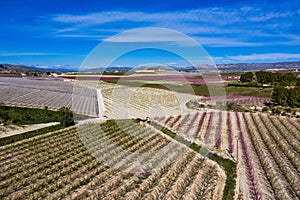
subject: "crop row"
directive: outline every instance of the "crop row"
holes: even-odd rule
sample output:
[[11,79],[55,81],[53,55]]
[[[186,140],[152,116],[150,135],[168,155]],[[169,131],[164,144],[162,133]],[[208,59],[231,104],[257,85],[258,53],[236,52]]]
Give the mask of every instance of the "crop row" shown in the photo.
[[223,96],[205,97],[199,98],[198,100],[201,104],[201,102],[208,103],[212,101],[223,101],[229,103],[229,102],[232,103],[243,105],[257,105],[261,106],[265,104],[266,103],[270,102],[270,98],[262,97],[245,96],[233,95],[226,95],[228,96]]
[[2,85],[0,88],[1,93],[0,100],[7,104],[36,107],[41,107],[39,108],[47,107],[51,109],[58,109],[62,107],[71,107],[76,112],[83,114],[94,115],[98,114],[96,90],[94,89],[80,87],[77,89],[75,88],[73,93],[56,91],[40,89],[30,88],[16,85],[12,86],[8,86]]
[[[108,121],[99,125],[91,123],[46,134],[1,147],[0,162],[1,167],[0,186],[0,199],[47,199],[78,198],[83,195],[91,199],[146,199],[151,197],[178,198],[186,196],[192,196],[196,199],[202,198],[211,198],[216,190],[216,185],[220,177],[218,172],[219,168],[177,142],[172,141],[166,138],[146,125],[139,125],[130,120],[121,120],[117,121]],[[200,184],[195,180],[202,180]]]
[[198,112],[191,115],[180,115],[172,117],[165,117],[166,121],[158,117],[157,121],[161,124],[171,129],[186,138],[191,138],[212,149],[218,151],[227,152],[229,156],[238,162],[239,178],[244,198],[259,199],[272,198],[281,199],[296,199],[300,198],[300,188],[298,182],[300,179],[300,137],[299,133],[300,123],[295,119],[291,119],[279,116],[271,116],[266,114],[227,112],[217,112]]

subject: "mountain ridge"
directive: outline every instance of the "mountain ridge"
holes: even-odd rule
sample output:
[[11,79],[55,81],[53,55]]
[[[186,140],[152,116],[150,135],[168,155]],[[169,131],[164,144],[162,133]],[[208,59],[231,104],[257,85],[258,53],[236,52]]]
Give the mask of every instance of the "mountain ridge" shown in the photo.
[[[294,61],[290,62],[286,62],[264,63],[239,63],[219,64],[215,64],[219,71],[254,71],[270,69],[278,69],[282,68],[286,69],[293,68],[300,68],[300,61]],[[40,68],[37,66],[13,65],[15,64],[0,64],[0,73],[15,73],[38,72],[43,72],[47,71],[58,72],[75,72],[74,68],[68,70],[67,68],[61,68],[53,67],[52,69],[50,65],[48,68]],[[98,67],[100,68],[95,68],[84,71],[87,72],[101,72],[106,71],[110,72],[115,71],[129,71],[135,69],[130,67],[110,67],[106,68]],[[177,67],[171,66],[175,69],[179,71],[188,71],[192,72],[198,69],[206,68],[210,67],[207,65],[200,65],[196,67],[194,66]],[[165,66],[156,66],[159,68],[163,68]],[[166,68],[171,68],[169,66]],[[156,67],[151,67],[154,68]]]

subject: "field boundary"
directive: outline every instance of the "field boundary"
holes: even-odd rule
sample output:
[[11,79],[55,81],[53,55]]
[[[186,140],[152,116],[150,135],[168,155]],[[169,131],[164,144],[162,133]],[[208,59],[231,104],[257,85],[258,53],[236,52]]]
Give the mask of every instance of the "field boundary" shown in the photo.
[[59,124],[56,125],[50,126],[43,128],[31,131],[18,134],[0,138],[0,146],[2,146],[16,142],[26,139],[36,136],[44,134],[55,131],[61,129],[66,128]]

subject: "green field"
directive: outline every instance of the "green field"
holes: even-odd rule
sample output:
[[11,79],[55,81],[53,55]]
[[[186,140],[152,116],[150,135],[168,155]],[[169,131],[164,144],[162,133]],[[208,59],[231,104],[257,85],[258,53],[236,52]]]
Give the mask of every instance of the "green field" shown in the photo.
[[61,117],[59,112],[45,109],[27,108],[19,107],[3,106],[4,105],[0,106],[0,121],[3,123],[9,123],[17,125],[40,124],[39,123],[59,122],[61,118]]

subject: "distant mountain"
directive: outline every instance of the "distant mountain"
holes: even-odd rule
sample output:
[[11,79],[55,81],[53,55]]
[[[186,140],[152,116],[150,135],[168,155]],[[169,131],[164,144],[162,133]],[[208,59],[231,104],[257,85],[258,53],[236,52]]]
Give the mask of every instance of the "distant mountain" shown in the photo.
[[25,66],[21,65],[4,64],[0,64],[0,73],[22,73],[29,72],[27,73],[34,72],[38,72],[41,70],[38,70],[38,69]]
[[0,73],[10,73],[15,74],[24,73],[43,72],[48,72],[46,71],[55,72],[76,72],[77,70],[73,68],[71,68],[60,66],[55,65],[55,66],[34,65],[28,66],[21,65],[5,64],[0,64]]
[[[277,69],[281,68],[285,69],[292,68],[300,68],[300,61],[296,61],[294,62],[287,62],[267,63],[243,63],[223,64],[216,64],[217,69],[215,70],[226,71],[254,71],[270,69]],[[180,71],[191,72],[199,70],[206,70],[210,71],[214,68],[208,65],[200,65],[196,67],[194,66],[181,67],[177,67],[177,70]]]
[[50,65],[52,66],[44,65],[31,65],[30,67],[43,71],[60,72],[76,72],[79,70],[69,66],[55,65]]
[[[300,61],[296,61],[294,62],[288,62],[266,63],[244,63],[222,64],[216,64],[218,70],[223,71],[253,71],[270,69],[289,68],[300,68]],[[47,71],[56,72],[74,72],[79,71],[75,67],[56,65],[52,66],[36,65],[29,66],[31,67],[20,65],[4,64],[0,64],[0,73],[14,73],[37,72],[43,72]],[[196,67],[194,66],[177,67],[171,66],[151,66],[151,69],[158,68],[164,69],[168,70],[172,68],[175,70],[187,72],[191,72],[199,70],[199,69],[211,71],[211,66],[207,65],[200,65]],[[93,68],[85,70],[81,72],[102,72],[129,71],[139,69],[150,68],[145,66],[139,68],[123,67]]]
[[134,68],[126,67],[112,67],[104,68],[98,67],[100,68],[95,68],[87,69],[81,72],[104,72],[104,71],[108,72],[123,71],[129,71],[133,69]]
[[286,62],[268,63],[246,63],[228,64],[217,64],[218,69],[222,71],[248,71],[263,70],[270,69],[289,68],[300,68],[300,61],[297,61],[293,62]]

